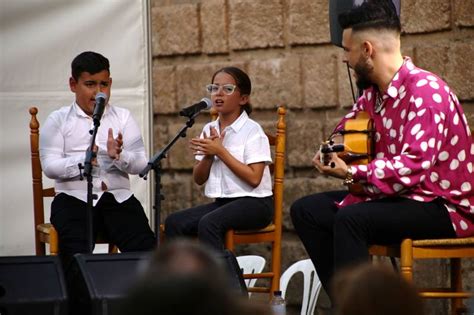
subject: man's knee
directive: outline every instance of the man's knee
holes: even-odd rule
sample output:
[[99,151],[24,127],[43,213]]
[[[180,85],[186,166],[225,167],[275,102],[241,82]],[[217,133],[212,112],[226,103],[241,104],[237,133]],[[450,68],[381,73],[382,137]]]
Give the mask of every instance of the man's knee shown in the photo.
[[296,200],[291,206],[290,209],[290,216],[293,223],[303,220],[307,217],[307,215],[308,211],[312,211],[313,207],[308,204],[308,196]]
[[360,210],[358,211],[357,207],[352,206],[344,207],[338,210],[335,216],[335,228],[341,227],[345,227],[352,226],[350,227],[363,226],[367,219]]

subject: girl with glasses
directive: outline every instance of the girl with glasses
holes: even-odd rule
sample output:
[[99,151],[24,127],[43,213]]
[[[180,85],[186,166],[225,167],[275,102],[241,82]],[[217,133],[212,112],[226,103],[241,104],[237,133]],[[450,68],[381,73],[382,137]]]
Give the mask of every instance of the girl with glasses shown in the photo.
[[271,161],[270,147],[268,139],[260,125],[249,117],[251,110],[249,99],[251,91],[251,81],[246,73],[235,67],[226,67],[219,70],[213,75],[211,84],[205,86],[212,99],[213,107],[218,113],[218,119],[205,125],[200,137],[190,140],[190,147],[194,154],[197,162],[193,170],[194,181],[200,185],[205,184],[205,197],[214,198],[213,202],[176,212],[167,217],[165,224],[165,234],[168,239],[184,236],[195,236],[215,249],[223,249],[225,233],[228,229],[247,230],[263,228],[271,222],[273,213],[273,202],[271,177],[268,165]]

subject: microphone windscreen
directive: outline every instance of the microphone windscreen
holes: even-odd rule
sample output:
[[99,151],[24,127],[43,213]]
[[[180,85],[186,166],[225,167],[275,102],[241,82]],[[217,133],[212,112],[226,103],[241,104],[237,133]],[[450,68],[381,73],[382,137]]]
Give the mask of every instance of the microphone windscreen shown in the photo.
[[95,98],[96,102],[99,102],[100,99],[103,99],[105,101],[107,99],[107,95],[105,93],[101,92],[97,93]]
[[211,108],[212,106],[212,101],[208,98],[203,98],[202,97],[201,102],[205,102],[206,103],[206,107],[205,109],[207,110]]

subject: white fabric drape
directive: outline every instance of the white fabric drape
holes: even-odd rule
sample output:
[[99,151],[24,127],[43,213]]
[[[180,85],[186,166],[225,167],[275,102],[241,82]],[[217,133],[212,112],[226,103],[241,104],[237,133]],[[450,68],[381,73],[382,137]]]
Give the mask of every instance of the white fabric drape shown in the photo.
[[[114,104],[130,109],[142,130],[148,155],[151,156],[150,95],[148,20],[149,5],[148,0],[97,0],[75,1],[47,0],[0,0],[0,224],[0,256],[34,254],[34,248],[31,171],[29,144],[29,120],[28,107],[35,106],[39,108],[39,119],[42,123],[52,110],[71,103],[75,97],[68,87],[71,60],[82,51],[91,50],[99,52],[109,59],[113,81],[111,99]],[[150,184],[139,177],[132,177],[132,188],[148,213],[150,208]],[[49,204],[46,204],[47,215],[49,219]]]

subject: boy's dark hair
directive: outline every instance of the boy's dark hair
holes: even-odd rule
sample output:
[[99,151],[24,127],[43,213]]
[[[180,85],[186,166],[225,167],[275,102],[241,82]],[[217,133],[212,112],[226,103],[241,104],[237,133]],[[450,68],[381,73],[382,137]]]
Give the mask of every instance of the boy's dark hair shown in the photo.
[[71,73],[73,78],[77,81],[80,76],[83,72],[87,72],[91,74],[95,74],[100,72],[106,69],[110,74],[110,69],[109,60],[101,54],[94,52],[90,51],[82,52],[82,53],[75,57],[71,64]]
[[342,29],[352,28],[354,32],[368,29],[381,30],[383,29],[395,31],[400,34],[401,30],[401,24],[394,3],[390,0],[367,0],[359,6],[353,7],[350,11],[342,13],[337,17]]
[[[215,76],[219,73],[223,72],[228,74],[233,77],[236,82],[236,84],[240,91],[241,95],[250,95],[252,87],[251,82],[249,76],[245,72],[240,69],[236,67],[224,67],[215,72],[212,78],[211,83],[213,83]],[[249,115],[252,111],[252,107],[250,103],[246,103],[243,108]]]

